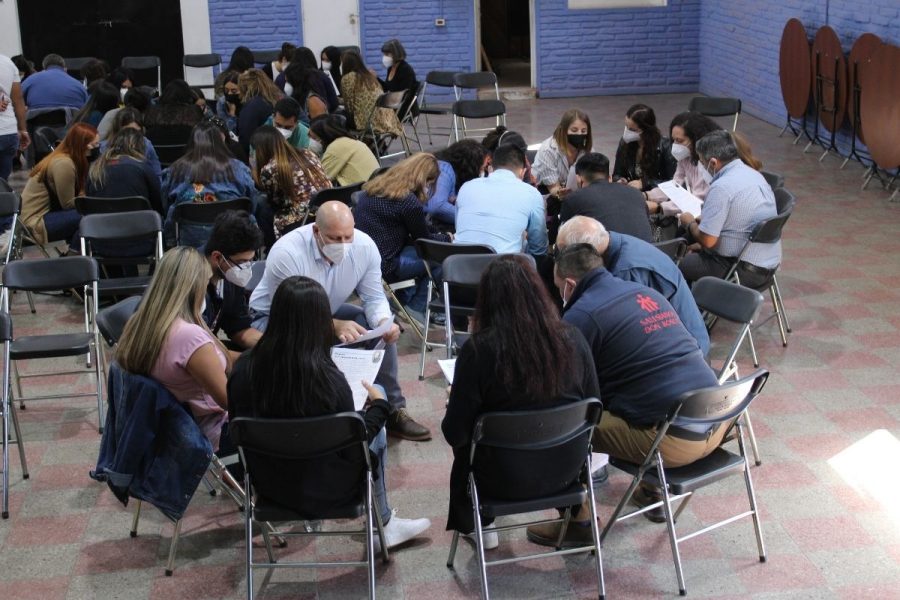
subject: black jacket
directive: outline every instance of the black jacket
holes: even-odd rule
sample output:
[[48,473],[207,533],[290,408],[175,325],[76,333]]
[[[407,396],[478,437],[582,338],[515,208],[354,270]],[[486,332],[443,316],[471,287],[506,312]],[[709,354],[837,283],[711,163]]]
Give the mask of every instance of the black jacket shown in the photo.
[[595,219],[604,225],[607,230],[630,235],[648,242],[653,242],[647,207],[642,192],[627,185],[609,182],[604,178],[569,194],[563,201],[560,212],[561,224],[575,216],[587,216]]
[[621,138],[616,152],[615,163],[612,177],[613,181],[623,178],[629,181],[641,178],[642,184],[642,192],[655,188],[661,183],[672,179],[677,167],[677,162],[671,153],[672,141],[668,138],[662,137],[657,147],[657,157],[652,172],[642,173],[640,167],[637,163],[638,141],[627,144]]

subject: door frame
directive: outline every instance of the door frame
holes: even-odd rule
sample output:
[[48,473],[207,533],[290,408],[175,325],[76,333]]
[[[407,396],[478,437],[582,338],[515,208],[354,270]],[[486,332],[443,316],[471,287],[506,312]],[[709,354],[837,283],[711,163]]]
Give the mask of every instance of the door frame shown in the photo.
[[[528,0],[529,12],[530,62],[530,71],[531,87],[536,89],[537,85],[536,13],[536,0]],[[473,44],[475,71],[479,72],[482,68],[481,48],[480,44],[482,26],[481,21],[481,0],[474,0],[474,36]]]

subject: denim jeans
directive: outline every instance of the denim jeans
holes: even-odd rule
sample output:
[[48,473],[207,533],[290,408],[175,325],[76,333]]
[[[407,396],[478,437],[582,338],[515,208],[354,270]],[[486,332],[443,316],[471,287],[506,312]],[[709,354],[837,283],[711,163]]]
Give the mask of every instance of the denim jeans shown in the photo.
[[386,489],[386,469],[387,441],[386,430],[383,428],[372,441],[369,445],[370,450],[377,458],[378,464],[373,473],[373,498],[376,509],[380,511],[383,525],[387,525],[391,518],[392,512],[387,496]]
[[47,232],[47,240],[51,242],[55,241],[64,240],[68,241],[70,247],[75,249],[79,248],[78,236],[78,232],[81,216],[76,209],[53,211],[46,214],[43,219],[45,228]]
[[[398,257],[398,265],[392,277],[393,281],[401,281],[415,278],[417,286],[397,291],[398,299],[407,307],[421,313],[425,312],[427,296],[428,277],[424,262],[419,256],[414,246],[406,246]],[[439,278],[439,273],[434,273],[435,269],[433,267],[432,272]]]
[[7,180],[12,172],[12,168],[13,160],[18,150],[19,138],[17,133],[14,134],[0,135],[0,178]]

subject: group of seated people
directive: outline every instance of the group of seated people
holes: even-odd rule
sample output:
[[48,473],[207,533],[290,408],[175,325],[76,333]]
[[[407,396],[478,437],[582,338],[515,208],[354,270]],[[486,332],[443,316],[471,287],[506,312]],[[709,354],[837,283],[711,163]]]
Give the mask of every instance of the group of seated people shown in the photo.
[[[330,358],[330,347],[351,342],[392,318],[382,281],[418,280],[403,300],[415,319],[425,308],[428,273],[413,244],[418,239],[490,246],[499,256],[482,275],[468,341],[460,350],[442,431],[453,452],[448,529],[470,534],[474,527],[466,482],[472,428],[480,413],[498,410],[523,410],[598,396],[606,408],[593,436],[594,450],[638,462],[654,440],[656,425],[684,392],[717,384],[706,359],[710,338],[688,286],[704,275],[724,276],[757,222],[776,215],[775,199],[745,141],[697,113],[679,114],[663,137],[651,107],[638,103],[628,110],[614,165],[594,149],[589,115],[574,109],[565,112],[552,135],[541,143],[532,163],[524,137],[501,126],[480,142],[466,138],[435,153],[418,153],[381,172],[369,147],[350,136],[348,118],[332,114],[332,94],[353,108],[352,89],[406,86],[416,78],[398,41],[383,47],[388,77],[379,83],[354,51],[323,50],[321,69],[303,48],[284,48],[280,58],[260,71],[239,47],[219,82],[224,93],[215,107],[221,116],[192,123],[186,154],[158,174],[144,133],[154,112],[188,114],[185,102],[118,109],[104,140],[91,122],[74,122],[59,146],[33,169],[23,194],[22,219],[39,241],[76,240],[79,221],[72,200],[83,193],[102,196],[141,195],[170,220],[175,204],[249,197],[255,202],[254,214],[226,211],[205,235],[170,249],[156,267],[152,280],[115,353],[124,370],[156,378],[188,407],[215,450],[225,454],[234,449],[227,432],[228,419],[239,416],[286,418],[321,416],[353,409],[349,385]],[[430,520],[394,517],[387,499],[385,433],[417,442],[431,439],[431,430],[411,417],[397,375],[397,323],[384,333],[385,355],[364,411],[372,452],[377,459],[376,496],[390,547],[423,534]],[[660,449],[668,466],[686,465],[714,451],[726,430],[671,427]],[[742,283],[751,286],[781,262],[779,243],[753,245],[740,264]],[[301,225],[310,197],[322,188],[365,181],[354,209],[337,201],[322,203],[310,224]],[[695,246],[679,267],[651,244],[666,218]],[[658,188],[673,179],[703,201],[702,218],[680,211]],[[581,509],[565,534],[564,545],[583,545],[592,533]],[[556,545],[559,524],[531,526],[527,537],[538,544]],[[251,263],[263,246],[268,250],[262,280],[247,294]],[[658,491],[646,486],[635,498],[645,506],[658,500]],[[177,96],[182,83],[172,82],[162,95]],[[498,546],[497,533],[488,531],[487,549]],[[660,511],[649,511],[648,519],[661,521]]]

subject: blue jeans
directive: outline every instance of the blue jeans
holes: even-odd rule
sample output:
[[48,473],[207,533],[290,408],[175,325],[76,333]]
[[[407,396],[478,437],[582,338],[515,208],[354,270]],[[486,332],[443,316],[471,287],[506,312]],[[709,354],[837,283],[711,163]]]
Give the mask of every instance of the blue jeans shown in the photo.
[[377,457],[378,465],[375,467],[373,475],[373,499],[375,503],[375,507],[380,511],[383,525],[387,525],[391,518],[392,512],[387,496],[386,489],[386,468],[387,440],[386,431],[383,427],[369,445],[371,452]]
[[74,249],[80,248],[78,240],[78,232],[81,216],[76,209],[52,211],[46,214],[43,219],[45,228],[47,233],[47,240],[51,242],[55,241],[64,240],[68,241],[70,247]]
[[19,138],[17,133],[14,134],[0,135],[0,178],[7,180],[12,172],[12,168],[13,160],[18,150]]
[[[428,277],[424,262],[419,256],[414,246],[406,246],[398,257],[398,265],[391,280],[396,281],[411,279],[416,279],[416,286],[397,291],[397,297],[402,303],[409,308],[424,314],[427,301],[427,295]],[[439,274],[433,267],[432,271],[439,279]]]

